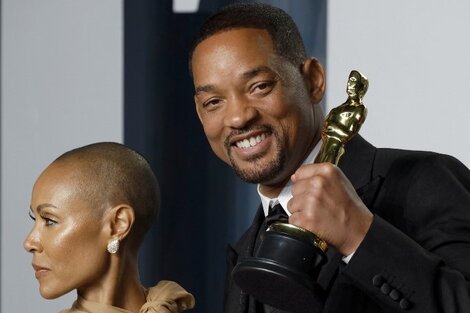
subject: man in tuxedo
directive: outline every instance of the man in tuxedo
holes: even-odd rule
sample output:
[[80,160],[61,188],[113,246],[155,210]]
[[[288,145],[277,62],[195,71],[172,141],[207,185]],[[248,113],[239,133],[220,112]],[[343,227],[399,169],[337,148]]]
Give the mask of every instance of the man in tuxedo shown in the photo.
[[290,223],[304,228],[316,234],[329,244],[328,261],[321,270],[317,281],[325,291],[323,312],[464,312],[470,312],[470,171],[453,157],[433,153],[375,148],[359,136],[354,137],[345,147],[346,152],[338,167],[328,163],[312,164],[319,149],[324,116],[319,104],[324,94],[325,80],[323,68],[317,60],[307,56],[301,37],[292,19],[280,9],[264,4],[237,4],[223,9],[204,24],[189,56],[195,90],[196,110],[211,148],[217,156],[233,168],[239,177],[248,182],[258,184],[261,205],[251,226],[234,247],[229,249],[224,309],[226,313],[245,312],[282,312],[255,300],[241,291],[232,280],[231,271],[240,259],[251,255],[262,223],[272,206],[281,204]]

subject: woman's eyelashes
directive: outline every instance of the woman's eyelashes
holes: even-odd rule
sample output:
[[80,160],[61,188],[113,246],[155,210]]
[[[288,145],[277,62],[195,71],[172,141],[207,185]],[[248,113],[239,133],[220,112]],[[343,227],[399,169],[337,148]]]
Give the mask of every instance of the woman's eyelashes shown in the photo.
[[[39,215],[41,220],[44,221],[45,226],[51,226],[57,224],[57,220],[46,215]],[[28,212],[30,218],[34,221],[36,221],[36,217],[34,213],[31,211]]]

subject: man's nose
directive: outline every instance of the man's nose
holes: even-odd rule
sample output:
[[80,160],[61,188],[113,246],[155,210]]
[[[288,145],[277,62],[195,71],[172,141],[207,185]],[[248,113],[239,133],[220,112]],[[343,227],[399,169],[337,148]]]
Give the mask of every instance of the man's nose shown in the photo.
[[228,104],[227,108],[227,112],[225,116],[225,125],[234,128],[243,128],[245,127],[258,116],[258,111],[256,107],[251,104],[248,100],[241,98],[237,98],[233,97]]

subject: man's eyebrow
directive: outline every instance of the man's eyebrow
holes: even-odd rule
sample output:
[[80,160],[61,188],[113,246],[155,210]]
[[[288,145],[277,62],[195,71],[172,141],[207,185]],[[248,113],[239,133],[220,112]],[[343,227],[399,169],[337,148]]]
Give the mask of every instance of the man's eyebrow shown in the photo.
[[[252,69],[250,69],[242,73],[241,76],[244,79],[250,79],[254,77],[255,77],[261,73],[275,73],[270,67],[266,66],[259,66]],[[201,93],[204,92],[213,92],[217,89],[215,85],[209,84],[206,85],[195,87],[195,94],[196,96]]]
[[204,92],[211,92],[215,90],[217,88],[213,85],[210,84],[206,85],[196,87],[195,92],[196,97],[199,93]]
[[242,74],[242,77],[246,79],[249,79],[258,75],[261,73],[274,73],[274,71],[270,68],[266,66],[258,66],[260,67],[256,67],[247,71]]

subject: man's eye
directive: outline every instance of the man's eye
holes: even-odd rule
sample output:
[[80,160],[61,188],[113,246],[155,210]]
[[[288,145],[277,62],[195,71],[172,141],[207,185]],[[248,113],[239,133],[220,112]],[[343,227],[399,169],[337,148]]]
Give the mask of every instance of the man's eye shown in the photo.
[[212,109],[217,106],[221,103],[221,100],[219,99],[211,99],[203,103],[203,107],[205,108]]
[[253,93],[260,93],[265,94],[269,93],[272,89],[274,85],[275,82],[271,81],[264,81],[266,82],[261,82],[255,85],[254,86],[252,90]]
[[263,83],[259,84],[256,88],[260,89],[261,90],[268,88],[269,85],[266,83]]

